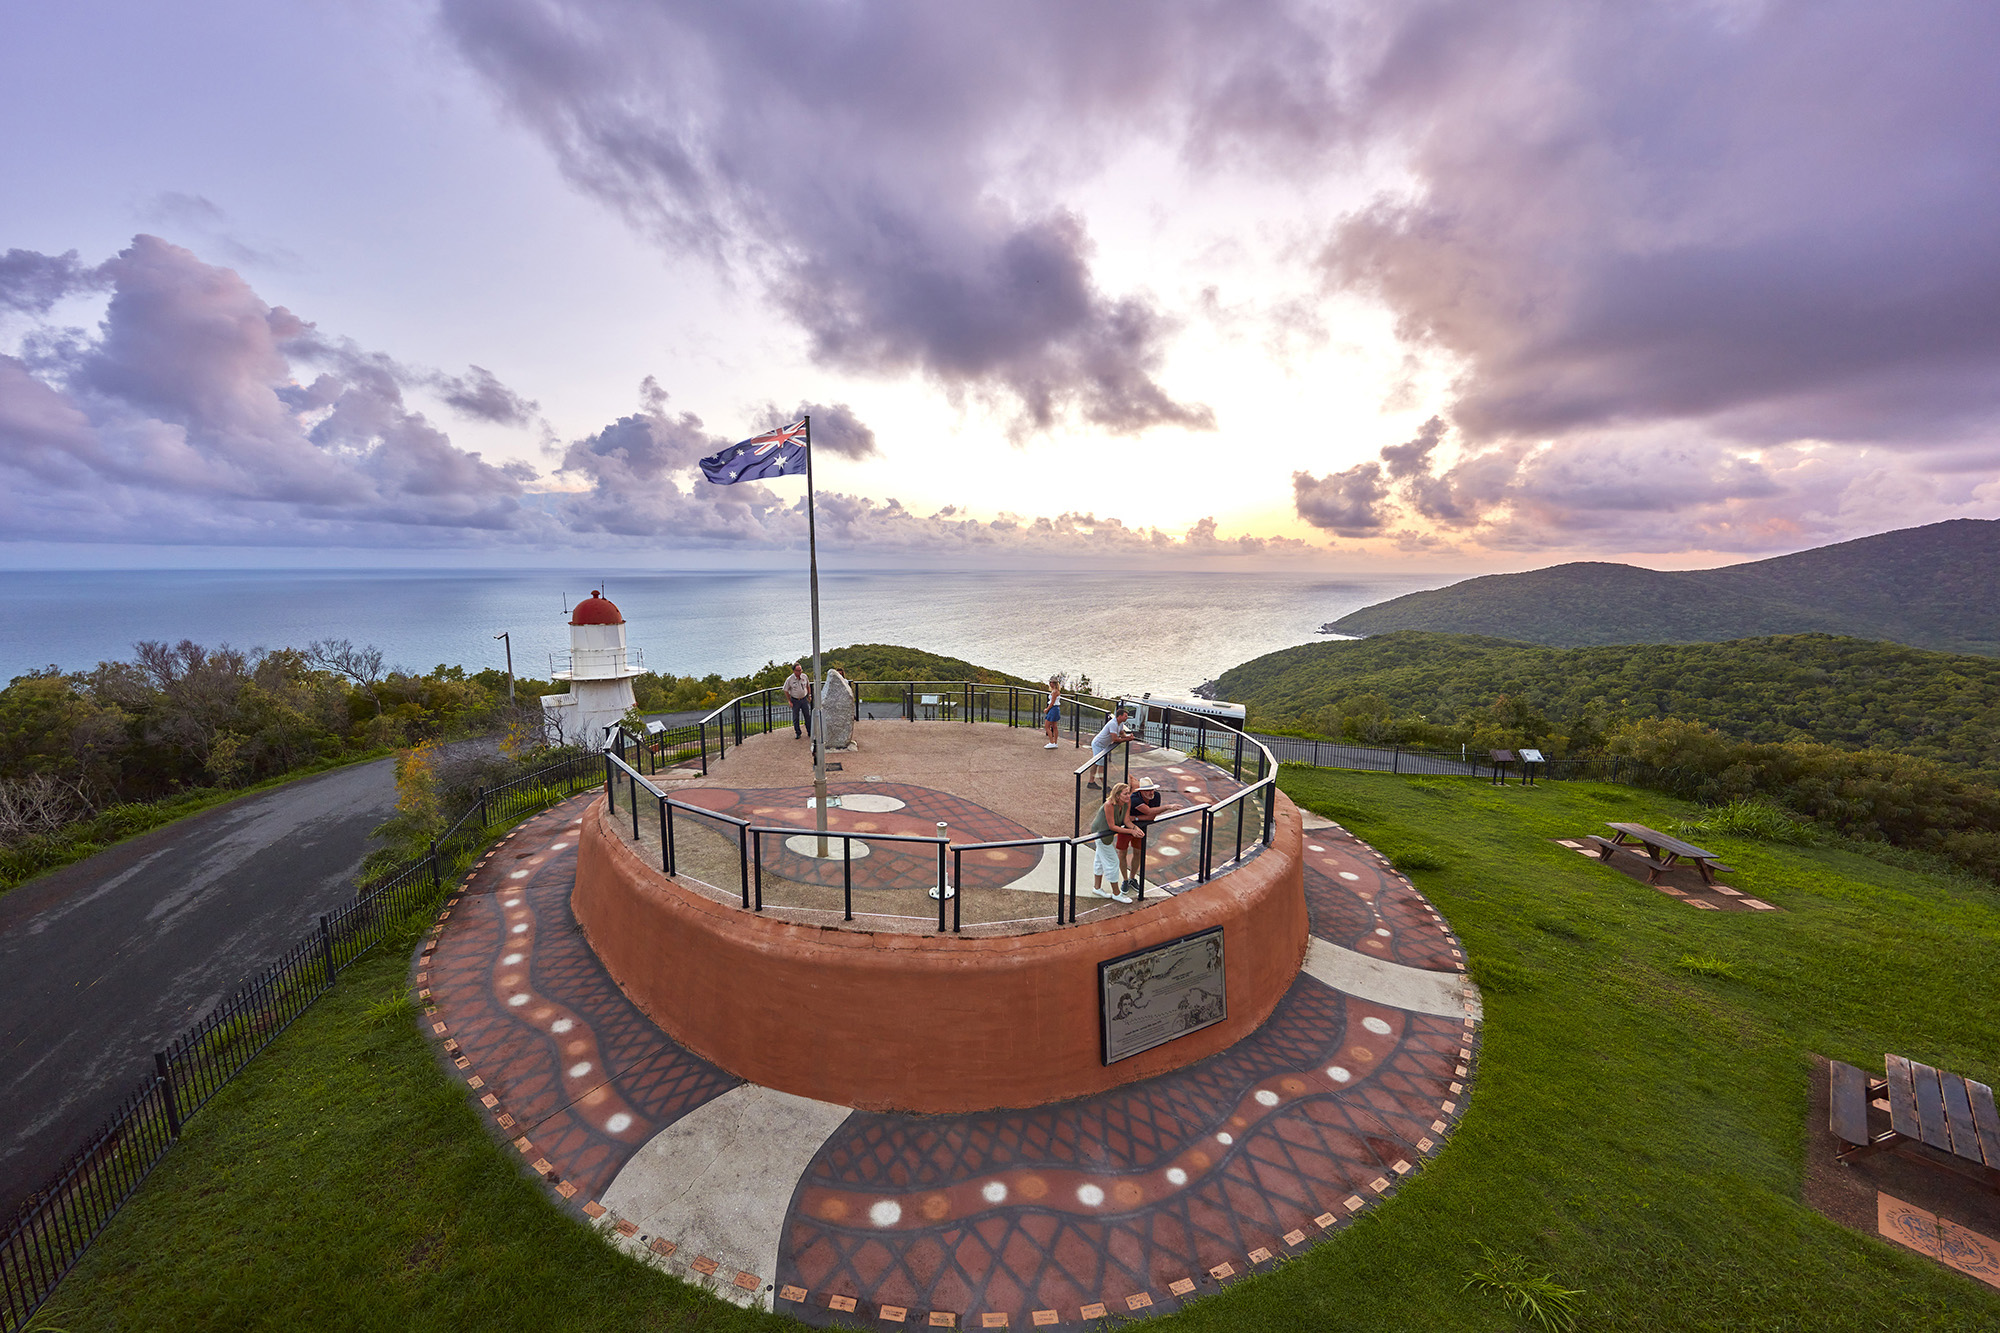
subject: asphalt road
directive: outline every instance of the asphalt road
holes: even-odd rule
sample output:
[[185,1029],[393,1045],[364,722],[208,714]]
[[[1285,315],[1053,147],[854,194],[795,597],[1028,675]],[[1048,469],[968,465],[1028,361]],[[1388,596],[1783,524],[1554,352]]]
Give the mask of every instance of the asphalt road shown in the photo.
[[16,1208],[152,1069],[151,1055],[312,928],[318,915],[352,899],[354,878],[376,828],[396,804],[393,760],[380,760],[305,779],[184,819],[0,895],[0,1223],[13,1216]]

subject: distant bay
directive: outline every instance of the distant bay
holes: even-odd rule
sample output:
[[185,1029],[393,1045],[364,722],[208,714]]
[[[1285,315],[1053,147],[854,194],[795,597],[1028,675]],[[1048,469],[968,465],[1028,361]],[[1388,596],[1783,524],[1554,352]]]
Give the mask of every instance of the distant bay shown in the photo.
[[[477,669],[505,663],[497,632],[510,630],[517,672],[547,678],[551,653],[568,647],[565,607],[600,585],[619,604],[649,669],[680,674],[737,676],[811,644],[804,573],[616,572],[595,575],[556,572],[216,570],[13,571],[0,578],[0,680],[53,664],[72,671],[131,656],[134,642],[147,638],[272,649],[331,637],[378,645],[391,665],[422,672],[442,663]],[[1316,639],[1320,625],[1375,602],[1456,581],[1459,575],[1365,575],[1145,572],[840,571],[821,574],[823,645],[876,642],[919,648],[1037,679],[1059,670],[1087,672],[1100,690],[1182,692],[1260,654]]]

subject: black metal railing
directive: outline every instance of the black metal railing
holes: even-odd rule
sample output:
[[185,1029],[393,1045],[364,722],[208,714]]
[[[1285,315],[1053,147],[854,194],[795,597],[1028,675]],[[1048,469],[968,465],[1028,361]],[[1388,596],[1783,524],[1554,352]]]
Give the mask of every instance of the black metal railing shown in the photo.
[[[832,906],[833,883],[814,882],[816,902],[776,902],[767,891],[766,837],[820,837],[815,827],[753,822],[670,794],[649,780],[701,756],[700,772],[749,737],[791,725],[791,707],[779,689],[763,689],[727,702],[696,722],[677,728],[652,728],[641,738],[618,732],[604,756],[604,781],[614,815],[638,845],[657,840],[662,872],[697,882],[755,912],[773,906],[841,917],[908,915],[855,909],[854,844],[937,848],[933,868],[919,876],[911,850],[899,888],[923,887],[937,903],[936,931],[962,931],[966,855],[1037,847],[1056,860],[1054,921],[1063,925],[1079,919],[1077,852],[1096,838],[1082,829],[1086,774],[1101,760],[1094,758],[1074,769],[1072,835],[977,843],[954,843],[946,836],[828,831],[825,864],[839,863],[838,908]],[[1213,765],[1244,786],[1212,804],[1177,807],[1152,821],[1196,819],[1198,835],[1187,877],[1201,884],[1271,841],[1278,761],[1259,739],[1195,714],[1149,706],[1135,737]],[[903,721],[983,722],[1040,730],[1046,705],[1045,691],[1020,686],[928,681],[853,682],[859,707],[893,707]],[[1079,749],[1111,718],[1115,702],[1062,696],[1062,726]],[[699,868],[687,857],[691,823],[714,838]],[[1139,897],[1144,898],[1151,839],[1140,841]],[[1042,914],[978,922],[988,926],[1047,921]],[[1120,745],[1116,770],[1129,782],[1131,746]]]
[[335,983],[336,977],[425,907],[433,906],[492,826],[596,785],[602,771],[596,756],[582,754],[487,790],[420,857],[410,861],[339,910],[319,917],[317,927],[153,1057],[153,1072],[122,1100],[117,1109],[22,1206],[0,1243],[0,1333],[20,1331],[179,1137],[185,1122]]

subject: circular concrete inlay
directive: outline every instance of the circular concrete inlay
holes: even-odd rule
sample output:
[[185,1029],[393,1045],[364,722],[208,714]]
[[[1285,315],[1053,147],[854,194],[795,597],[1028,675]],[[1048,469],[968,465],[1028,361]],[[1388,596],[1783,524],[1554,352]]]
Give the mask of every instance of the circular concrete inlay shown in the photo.
[[1392,1030],[1390,1025],[1385,1021],[1373,1016],[1362,1019],[1362,1026],[1368,1031],[1377,1035],[1388,1035]]
[[[885,813],[905,808],[906,802],[889,796],[867,793],[845,795],[837,797],[839,804],[835,808],[872,813]],[[812,803],[809,799],[807,808],[812,808]]]
[[[850,859],[856,861],[862,860],[871,854],[868,844],[860,839],[851,840],[851,853],[845,852],[842,838],[828,834],[826,860],[835,861]],[[819,856],[819,838],[815,832],[791,836],[785,839],[785,847],[796,854],[817,860]]]

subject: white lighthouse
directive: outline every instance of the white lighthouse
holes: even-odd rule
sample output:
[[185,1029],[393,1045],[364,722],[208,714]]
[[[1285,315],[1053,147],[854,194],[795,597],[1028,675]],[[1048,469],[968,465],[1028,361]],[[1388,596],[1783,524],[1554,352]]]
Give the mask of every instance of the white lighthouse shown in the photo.
[[610,731],[636,702],[631,682],[642,670],[642,652],[627,647],[624,619],[617,606],[594,590],[574,607],[570,619],[571,651],[552,655],[552,680],[569,682],[568,694],[542,696],[545,721],[552,736],[593,749],[606,749]]

